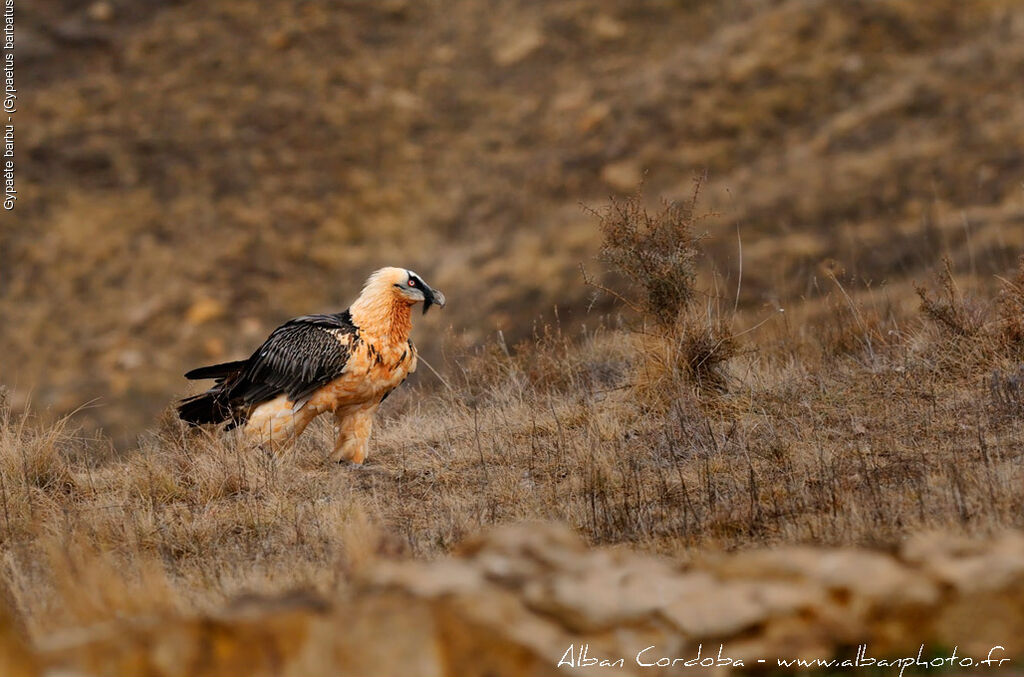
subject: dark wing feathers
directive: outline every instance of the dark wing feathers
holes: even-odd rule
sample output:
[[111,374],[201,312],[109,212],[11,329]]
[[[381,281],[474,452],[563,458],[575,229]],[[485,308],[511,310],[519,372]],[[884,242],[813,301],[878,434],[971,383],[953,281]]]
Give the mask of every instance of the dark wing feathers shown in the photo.
[[350,313],[347,310],[340,313],[332,314],[315,314],[300,316],[290,320],[280,327],[280,329],[296,324],[308,324],[321,327],[335,329],[339,329],[349,332],[356,332],[356,327],[352,322]]
[[255,404],[271,398],[283,392],[293,401],[301,400],[341,375],[348,359],[350,345],[339,341],[338,334],[357,334],[356,329],[345,313],[340,315],[313,315],[296,318],[279,327],[250,358],[240,378],[230,388],[232,399],[240,398],[247,404]]
[[246,366],[247,360],[236,361],[201,367],[191,370],[184,375],[186,379],[193,380],[197,380],[213,378],[222,379],[235,374]]
[[192,370],[185,376],[191,379],[216,378],[218,383],[206,393],[183,401],[178,409],[183,419],[195,423],[215,422],[232,417],[237,422],[245,417],[248,407],[271,399],[282,393],[294,402],[302,400],[341,375],[347,363],[350,350],[358,336],[358,331],[346,311],[338,314],[302,316],[289,321],[275,330],[248,360],[213,365]]
[[283,391],[293,402],[302,399],[340,375],[348,359],[348,350],[329,329],[312,324],[303,323],[289,324],[275,331],[250,359],[247,367],[238,383],[232,387],[232,395],[240,398],[250,405],[272,398]]

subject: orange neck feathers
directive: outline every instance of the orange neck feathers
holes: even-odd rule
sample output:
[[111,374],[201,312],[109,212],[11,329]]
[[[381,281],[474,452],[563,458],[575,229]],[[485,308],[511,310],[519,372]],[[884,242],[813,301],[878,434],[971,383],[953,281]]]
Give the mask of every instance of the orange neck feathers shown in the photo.
[[352,320],[362,333],[377,339],[384,339],[393,345],[404,344],[409,338],[412,326],[410,305],[402,299],[397,297],[389,281],[370,278],[359,297],[350,308]]
[[408,304],[393,298],[377,298],[365,299],[362,295],[352,306],[350,310],[353,323],[359,328],[361,333],[377,338],[383,338],[394,344],[404,343],[408,340],[411,330],[411,308]]

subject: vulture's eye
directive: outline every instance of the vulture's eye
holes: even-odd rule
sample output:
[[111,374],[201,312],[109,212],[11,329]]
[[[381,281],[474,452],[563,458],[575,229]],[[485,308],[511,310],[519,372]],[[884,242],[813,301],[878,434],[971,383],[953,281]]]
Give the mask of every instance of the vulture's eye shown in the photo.
[[414,287],[416,286],[416,282],[415,279],[411,279],[407,282],[410,287]]

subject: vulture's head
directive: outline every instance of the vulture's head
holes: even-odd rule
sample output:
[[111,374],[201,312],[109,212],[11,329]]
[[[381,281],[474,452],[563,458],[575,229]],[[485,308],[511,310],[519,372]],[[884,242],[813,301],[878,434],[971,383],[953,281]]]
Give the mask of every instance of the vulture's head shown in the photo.
[[367,283],[366,290],[372,290],[377,293],[386,293],[391,294],[399,301],[411,305],[422,302],[424,315],[433,304],[443,308],[446,302],[444,294],[440,291],[432,288],[417,274],[410,270],[393,267],[381,269],[372,274]]

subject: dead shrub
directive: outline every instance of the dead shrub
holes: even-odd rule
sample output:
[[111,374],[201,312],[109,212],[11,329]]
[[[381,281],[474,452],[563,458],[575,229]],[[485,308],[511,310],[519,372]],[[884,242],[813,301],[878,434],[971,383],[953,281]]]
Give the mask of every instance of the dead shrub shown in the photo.
[[[693,229],[703,217],[695,211],[704,178],[695,180],[692,198],[684,203],[663,201],[659,211],[652,213],[644,206],[641,192],[623,199],[614,199],[598,216],[603,239],[599,258],[626,281],[627,290],[608,288],[585,278],[586,282],[618,298],[640,314],[645,321],[643,348],[640,353],[639,376],[635,384],[646,401],[670,401],[684,381],[700,391],[725,391],[727,384],[725,367],[737,348],[735,337],[710,294],[698,285],[698,264],[703,251],[699,247],[702,236]],[[707,309],[698,305],[697,299],[710,299]]]
[[696,321],[684,322],[675,334],[678,338],[678,363],[688,378],[700,389],[711,389],[717,391],[724,391],[727,385],[725,368],[729,360],[736,355],[738,347],[736,339],[720,317],[709,317],[703,322]]
[[624,199],[613,199],[608,207],[598,215],[603,239],[599,259],[614,269],[639,291],[637,297],[630,301],[616,291],[617,295],[664,329],[671,329],[698,294],[696,279],[700,236],[694,234],[693,227],[697,218],[694,212],[701,184],[698,180],[692,199],[687,203],[663,202],[660,210],[652,215],[643,205],[642,194],[638,193]]

